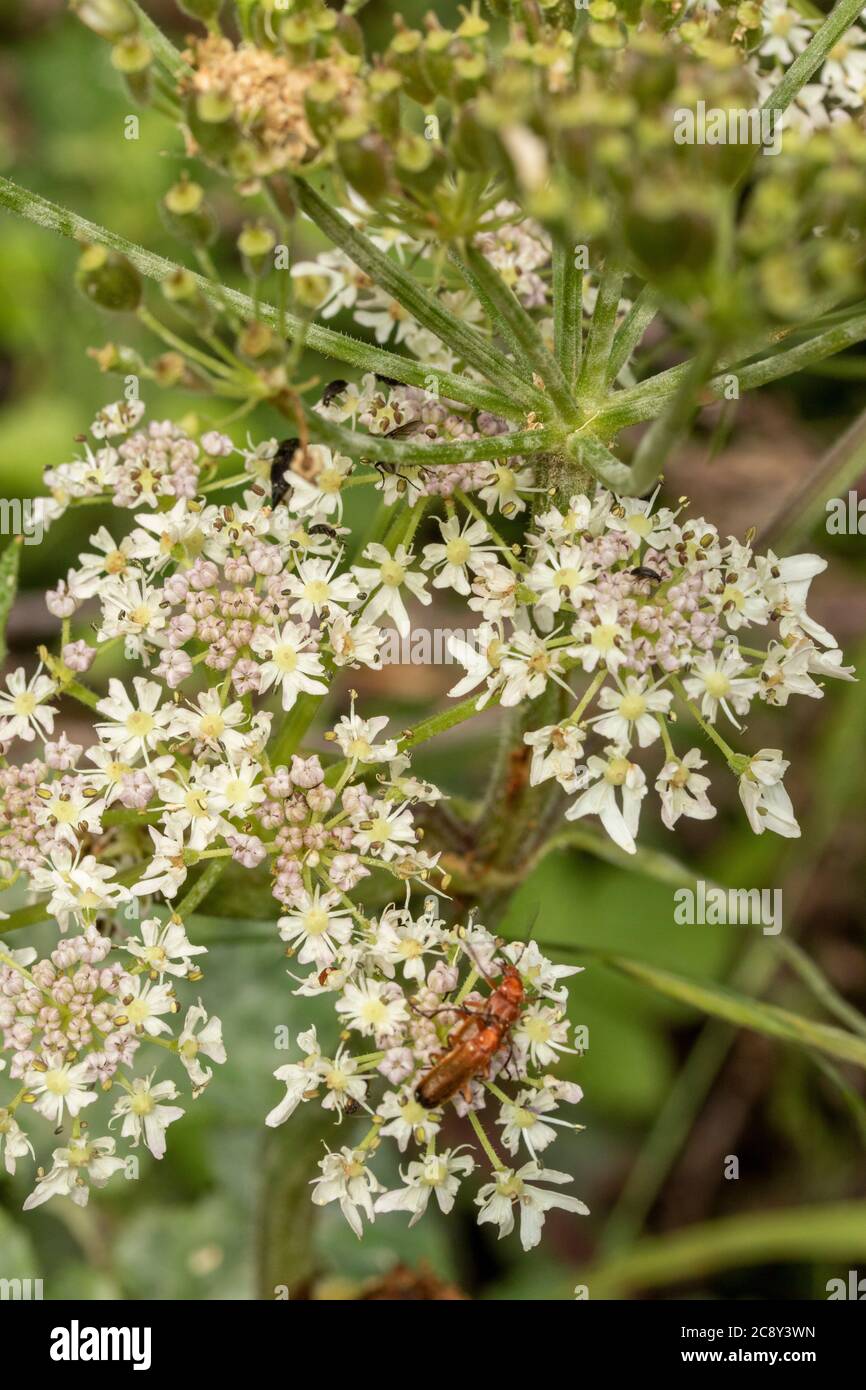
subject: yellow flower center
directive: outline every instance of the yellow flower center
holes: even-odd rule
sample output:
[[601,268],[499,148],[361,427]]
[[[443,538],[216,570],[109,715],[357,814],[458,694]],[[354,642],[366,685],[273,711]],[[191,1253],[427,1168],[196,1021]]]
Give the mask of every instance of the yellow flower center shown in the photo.
[[645,537],[652,531],[654,523],[654,519],[650,516],[644,513],[635,513],[629,519],[627,525],[630,530],[640,537]]
[[642,695],[632,693],[624,697],[620,703],[619,712],[622,717],[627,720],[632,721],[639,719],[646,712],[646,701]]
[[193,818],[203,817],[207,815],[207,810],[205,794],[199,790],[189,790],[185,793],[183,803],[185,808]]
[[471,552],[471,548],[469,542],[462,537],[458,537],[448,542],[445,548],[446,558],[448,562],[452,565],[460,567],[465,564]]
[[47,1091],[56,1096],[66,1096],[73,1087],[68,1074],[64,1069],[51,1069],[45,1073],[44,1084]]
[[390,838],[391,828],[389,823],[383,816],[377,816],[373,821],[370,829],[368,833],[371,841],[375,843],[383,844]]
[[309,909],[304,915],[303,922],[306,933],[311,936],[319,936],[326,932],[329,922],[329,917],[327,911],[320,907]]
[[613,647],[619,630],[616,624],[602,624],[594,629],[589,644],[601,652],[609,652]]
[[145,711],[135,711],[126,719],[126,728],[128,733],[134,737],[145,738],[151,733],[155,726],[155,721],[152,715]]
[[382,582],[387,585],[393,587],[398,587],[403,583],[405,576],[405,567],[393,559],[389,559],[382,564],[381,569],[381,574]]
[[555,580],[556,587],[562,589],[570,589],[576,586],[580,583],[580,571],[574,567],[561,569],[556,573]]
[[720,699],[724,698],[731,690],[731,682],[726,674],[719,672],[712,672],[704,677],[704,683],[707,691],[713,698]]
[[307,583],[304,588],[304,595],[306,599],[314,605],[320,605],[324,603],[328,600],[330,588],[326,580],[318,579]]
[[613,785],[620,786],[625,782],[627,776],[631,765],[628,759],[624,757],[612,758],[604,774],[606,780]]
[[331,468],[325,468],[319,475],[316,481],[320,491],[333,495],[340,492],[343,481],[343,475],[338,470]]
[[298,660],[297,653],[293,647],[286,645],[280,645],[274,649],[273,658],[272,658],[278,669],[284,673],[291,673],[296,669]]

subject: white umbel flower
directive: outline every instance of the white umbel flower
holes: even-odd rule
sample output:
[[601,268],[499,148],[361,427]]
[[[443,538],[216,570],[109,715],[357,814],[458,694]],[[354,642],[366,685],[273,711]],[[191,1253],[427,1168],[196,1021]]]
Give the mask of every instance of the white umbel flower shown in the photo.
[[515,1224],[515,1203],[519,1211],[521,1244],[526,1252],[538,1245],[547,1212],[555,1208],[582,1215],[589,1215],[589,1209],[583,1202],[574,1197],[537,1186],[538,1181],[561,1185],[572,1181],[570,1175],[554,1170],[546,1170],[533,1161],[518,1170],[504,1169],[498,1170],[493,1181],[481,1188],[475,1200],[480,1209],[478,1224],[491,1223],[498,1226],[500,1239],[512,1232]]

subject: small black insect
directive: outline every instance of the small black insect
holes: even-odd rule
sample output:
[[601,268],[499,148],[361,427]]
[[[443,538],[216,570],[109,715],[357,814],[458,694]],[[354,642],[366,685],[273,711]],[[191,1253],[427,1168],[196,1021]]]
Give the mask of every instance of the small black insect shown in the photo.
[[376,373],[375,376],[377,382],[390,387],[396,387],[402,384],[396,379],[386,376],[382,374]]
[[274,508],[284,499],[289,487],[286,477],[299,446],[300,441],[296,438],[289,438],[280,442],[271,463],[270,471],[271,493],[271,504]]
[[661,582],[661,575],[654,570],[646,566],[637,566],[629,571],[629,573],[639,578],[651,580],[657,582]]
[[325,388],[322,395],[321,402],[323,405],[327,406],[347,388],[348,382],[343,379],[333,379]]
[[333,539],[338,538],[338,533],[336,529],[329,525],[324,523],[316,523],[308,528],[308,534],[312,535],[319,534],[324,534]]

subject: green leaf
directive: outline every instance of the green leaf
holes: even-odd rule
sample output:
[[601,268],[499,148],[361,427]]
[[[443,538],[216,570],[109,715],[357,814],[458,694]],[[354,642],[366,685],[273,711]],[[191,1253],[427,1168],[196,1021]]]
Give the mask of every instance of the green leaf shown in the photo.
[[777,1006],[754,1000],[711,982],[694,980],[632,959],[602,953],[600,959],[613,968],[686,1005],[735,1025],[803,1046],[813,1048],[834,1058],[866,1068],[866,1040],[839,1028],[813,1020]]
[[0,663],[5,662],[7,655],[6,630],[9,614],[17,593],[21,551],[21,541],[16,537],[6,548],[0,556]]

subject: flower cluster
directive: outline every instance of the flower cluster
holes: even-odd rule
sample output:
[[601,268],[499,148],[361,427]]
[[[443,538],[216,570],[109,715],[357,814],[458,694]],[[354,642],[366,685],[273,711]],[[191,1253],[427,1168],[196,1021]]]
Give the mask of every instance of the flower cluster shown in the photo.
[[[242,7],[231,39],[210,11],[207,35],[177,54],[123,0],[88,0],[81,17],[114,43],[113,60],[138,100],[156,94],[195,157],[267,208],[236,240],[251,297],[177,267],[161,281],[167,324],[145,306],[139,272],[119,251],[87,247],[77,281],[92,303],[138,317],[171,351],[149,364],[123,344],[94,351],[100,367],[126,376],[128,399],[101,410],[79,455],[47,470],[39,520],[108,502],[122,524],[90,528],[88,545],[45,600],[60,629],[59,653],[9,675],[0,696],[0,870],[32,898],[3,927],[53,917],[63,938],[47,956],[0,949],[0,1022],[11,1090],[0,1111],[5,1166],[34,1158],[40,1123],[69,1129],[26,1204],[64,1193],[79,1202],[132,1161],[115,1151],[116,1137],[163,1157],[166,1129],[182,1116],[176,1080],[157,1078],[157,1062],[177,1062],[197,1097],[225,1057],[219,1020],[176,992],[202,979],[193,915],[223,874],[270,887],[276,936],[304,973],[297,994],[330,996],[342,1042],[323,1056],[314,1028],[297,1038],[303,1058],[277,1070],[287,1094],[267,1118],[274,1126],[315,1096],[340,1121],[367,1112],[367,1138],[325,1155],[312,1201],[338,1203],[357,1234],[380,1213],[450,1210],[478,1152],[438,1146],[449,1105],[465,1118],[492,1171],[476,1195],[480,1219],[535,1246],[548,1208],[586,1211],[541,1159],[580,1089],[549,1071],[569,1045],[564,976],[533,944],[504,944],[473,919],[456,926],[439,913],[455,874],[466,904],[484,901],[494,864],[456,852],[445,831],[456,826],[478,852],[477,824],[441,804],[445,791],[414,774],[408,751],[444,728],[496,705],[518,710],[524,736],[511,761],[570,820],[593,816],[622,851],[634,854],[641,809],[652,783],[664,826],[715,816],[705,754],[712,745],[734,776],[754,833],[800,834],[779,749],[745,747],[751,708],[820,696],[826,678],[853,678],[833,637],[806,610],[821,558],[768,554],[647,493],[703,385],[716,396],[721,362],[757,384],[859,342],[863,265],[863,29],[851,27],[801,90],[777,160],[673,137],[675,113],[703,101],[724,111],[754,107],[817,28],[782,4],[500,4],[491,23],[474,6],[451,31],[432,14],[414,31],[399,16],[384,52],[368,56],[358,20],[317,1]],[[343,678],[379,670],[389,628],[407,638],[415,616],[442,594],[464,605],[473,639],[449,644],[465,669],[446,712],[394,737],[384,716],[363,717]],[[186,172],[163,199],[163,219],[208,272],[217,219]],[[238,402],[234,411],[143,423],[142,380]],[[291,422],[285,439],[233,438],[232,425],[265,402]],[[305,345],[351,364],[350,380],[300,380]],[[401,1187],[386,1188],[371,1162],[386,1137],[408,1158]],[[288,266],[301,214],[327,236],[331,249]],[[381,504],[365,535],[353,535],[352,490],[367,486]],[[92,742],[56,726],[68,698],[92,714]],[[106,651],[126,662],[101,695],[91,669]],[[620,459],[618,432],[657,420]],[[104,1096],[114,1134],[89,1137]],[[358,338],[309,321],[352,317]],[[260,293],[270,274],[283,276],[274,307]],[[507,1167],[480,1118],[486,1111],[512,1164]],[[668,370],[644,377],[654,351],[668,353]],[[318,712],[327,728],[317,748],[307,734]],[[801,338],[791,354],[780,342],[792,325]]]
[[71,1126],[70,1143],[54,1149],[50,1169],[38,1168],[36,1186],[24,1204],[28,1210],[59,1194],[86,1205],[91,1186],[101,1187],[116,1172],[135,1173],[135,1158],[117,1155],[114,1136],[90,1137],[86,1111],[100,1099],[100,1093],[116,1087],[120,1094],[112,1105],[109,1126],[120,1125],[120,1135],[135,1148],[142,1142],[157,1160],[166,1152],[165,1130],[186,1112],[172,1103],[180,1095],[173,1079],[154,1081],[155,1069],[133,1073],[140,1047],[153,1041],[174,1054],[184,1070],[193,1096],[200,1094],[213,1075],[202,1059],[225,1062],[220,1021],[207,1015],[200,1002],[188,1007],[175,1038],[171,1020],[181,1007],[174,990],[174,979],[200,979],[192,958],[206,951],[190,942],[179,919],[142,921],[139,936],[129,936],[116,954],[111,940],[92,926],[78,936],[65,938],[47,957],[38,958],[35,949],[0,950],[0,1027],[4,1048],[10,1052],[9,1078],[17,1089],[0,1110],[0,1152],[7,1172],[14,1175],[18,1161],[35,1155],[22,1118],[30,1107],[59,1133],[66,1122]]
[[[798,836],[799,826],[781,780],[788,765],[779,751],[737,752],[717,728],[721,719],[738,732],[754,701],[785,707],[791,694],[821,698],[824,678],[854,679],[833,638],[806,610],[809,585],[827,562],[812,554],[784,558],[754,553],[750,541],[722,540],[713,524],[646,501],[618,498],[600,488],[594,498],[575,496],[567,512],[551,506],[527,533],[527,561],[512,567],[466,544],[465,565],[473,569],[469,604],[483,615],[475,645],[451,639],[451,652],[465,664],[468,674],[450,692],[457,697],[482,686],[479,707],[494,698],[509,707],[541,695],[551,682],[560,686],[574,705],[559,723],[528,732],[524,740],[532,748],[531,783],[555,779],[568,794],[580,793],[565,813],[569,820],[595,814],[619,847],[633,854],[641,804],[648,791],[646,774],[632,754],[658,743],[664,754],[655,782],[663,824],[672,830],[681,816],[705,819],[714,816],[700,747],[677,753],[672,740],[678,709],[698,723],[738,777],[740,794],[753,831]],[[771,625],[774,633],[762,649],[744,645],[752,630]],[[578,693],[567,677],[577,669],[592,678]]]
[[[286,1085],[286,1094],[266,1119],[272,1127],[286,1122],[300,1104],[316,1100],[339,1121],[364,1110],[369,1118],[369,1130],[361,1143],[326,1152],[312,1195],[317,1206],[336,1202],[357,1236],[379,1214],[403,1212],[414,1226],[434,1198],[441,1212],[450,1212],[463,1182],[477,1171],[477,1161],[465,1146],[440,1148],[445,1106],[453,1103],[459,1115],[468,1116],[491,1170],[475,1195],[479,1223],[494,1223],[501,1237],[513,1231],[518,1216],[523,1249],[537,1245],[546,1213],[554,1207],[585,1215],[588,1209],[576,1198],[542,1184],[567,1184],[570,1175],[542,1166],[541,1157],[556,1137],[556,1127],[580,1128],[558,1114],[561,1105],[579,1102],[582,1090],[550,1073],[562,1053],[570,1052],[564,980],[579,968],[553,965],[532,942],[503,945],[478,923],[448,929],[432,896],[417,917],[407,908],[390,907],[373,920],[321,900],[280,920],[281,934],[298,949],[297,961],[325,967],[300,979],[296,994],[331,996],[343,1040],[333,1056],[323,1055],[315,1028],[297,1036],[302,1059],[279,1067],[274,1076]],[[497,981],[506,968],[517,974],[522,1002],[512,1026],[496,1028]],[[388,1190],[374,1171],[374,1156],[387,1139],[406,1157],[401,1186]],[[496,1154],[479,1122],[480,1111],[493,1121],[500,1142],[514,1164],[508,1167]],[[486,1028],[491,1043],[481,1058],[464,1044],[484,1037]]]

